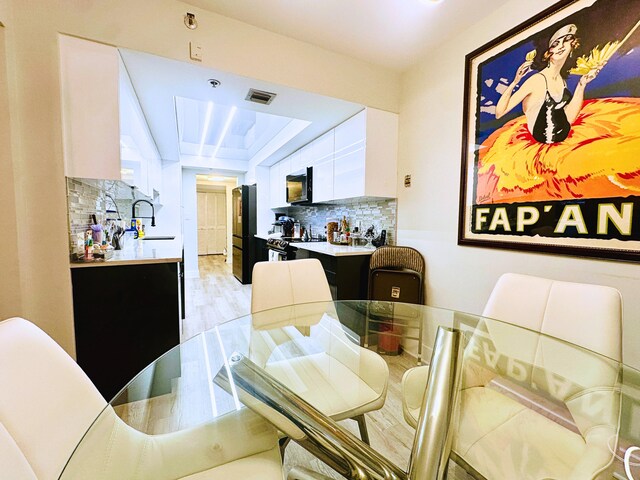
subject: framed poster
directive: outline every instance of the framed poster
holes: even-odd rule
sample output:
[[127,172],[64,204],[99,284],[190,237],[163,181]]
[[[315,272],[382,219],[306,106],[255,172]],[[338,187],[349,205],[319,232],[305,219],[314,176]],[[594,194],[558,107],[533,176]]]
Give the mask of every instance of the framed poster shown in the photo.
[[640,0],[564,0],[466,56],[461,185],[458,244],[636,261],[640,260]]

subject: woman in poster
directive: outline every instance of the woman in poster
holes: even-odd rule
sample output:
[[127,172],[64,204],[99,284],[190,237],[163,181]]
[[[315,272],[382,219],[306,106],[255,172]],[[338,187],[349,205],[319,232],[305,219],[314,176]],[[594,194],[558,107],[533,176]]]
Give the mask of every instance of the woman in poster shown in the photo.
[[[478,142],[476,181],[476,204],[505,203],[593,198],[626,197],[640,193],[640,101],[617,76],[621,75],[620,61],[629,66],[637,56],[631,55],[638,40],[628,41],[640,25],[638,17],[620,42],[609,37],[604,44],[600,39],[590,54],[577,58],[576,50],[581,42],[577,38],[591,35],[590,44],[594,46],[593,30],[598,19],[588,22],[589,28],[579,29],[571,18],[550,31],[546,37],[531,37],[535,50],[529,53],[517,69],[512,83],[499,71],[501,56],[490,58],[488,70],[500,78],[500,95],[493,108],[487,105],[492,76],[481,78],[483,90],[479,110],[485,112],[492,108],[496,121],[521,105],[524,115],[510,119],[501,125],[491,125],[491,131],[485,139]],[[585,92],[591,81],[602,78],[595,93],[585,100]],[[569,74],[579,76],[572,92],[566,81]],[[517,84],[532,71],[536,71],[518,89]],[[630,73],[638,69],[637,64],[631,64],[632,69]],[[607,34],[599,29],[600,38]]]
[[[579,45],[576,35],[577,27],[571,23],[556,31],[551,37],[548,43],[549,47],[544,53],[536,52],[534,59],[525,61],[518,69],[514,79],[504,92],[496,106],[496,118],[500,118],[521,103],[526,117],[528,130],[538,142],[549,144],[560,142],[566,139],[569,134],[572,124],[576,119],[582,106],[586,85],[596,77],[603,65],[592,69],[580,79],[572,96],[565,81],[569,73],[569,68],[565,68],[565,64]],[[527,79],[520,89],[513,93],[519,81],[533,69],[539,72]]]

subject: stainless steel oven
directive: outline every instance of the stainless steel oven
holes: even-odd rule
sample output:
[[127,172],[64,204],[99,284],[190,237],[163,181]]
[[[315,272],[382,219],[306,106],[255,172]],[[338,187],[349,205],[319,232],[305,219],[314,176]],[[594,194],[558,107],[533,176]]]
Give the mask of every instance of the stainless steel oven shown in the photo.
[[281,261],[292,260],[296,258],[297,247],[292,246],[290,242],[281,238],[268,238],[267,241],[267,246],[269,254],[269,261]]

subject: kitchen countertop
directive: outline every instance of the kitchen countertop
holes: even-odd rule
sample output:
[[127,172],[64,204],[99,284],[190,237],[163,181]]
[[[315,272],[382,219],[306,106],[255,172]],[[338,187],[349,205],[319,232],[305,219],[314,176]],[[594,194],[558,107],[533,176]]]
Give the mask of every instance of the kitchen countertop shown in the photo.
[[375,251],[375,247],[371,247],[357,246],[357,247],[345,245],[336,245],[325,242],[296,242],[292,244],[298,248],[319,253],[335,256],[366,255],[370,255]]
[[[336,245],[325,242],[292,242],[292,245],[298,248],[319,253],[335,256],[364,255],[370,255],[375,251],[375,247],[368,247],[360,246],[356,247],[345,245]],[[268,239],[268,235],[256,234],[255,236],[262,239]]]
[[181,238],[177,237],[173,240],[145,240],[127,239],[124,250],[113,251],[113,256],[107,260],[100,260],[88,262],[70,262],[71,268],[130,265],[157,263],[173,263],[182,261],[182,250],[183,246]]

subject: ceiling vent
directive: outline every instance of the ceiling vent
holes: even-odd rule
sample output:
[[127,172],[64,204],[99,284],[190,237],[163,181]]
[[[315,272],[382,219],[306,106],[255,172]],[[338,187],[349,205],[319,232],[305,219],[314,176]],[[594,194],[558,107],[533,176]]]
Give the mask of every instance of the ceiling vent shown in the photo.
[[274,93],[258,90],[251,88],[245,98],[245,100],[261,104],[269,105],[276,96],[276,94]]

